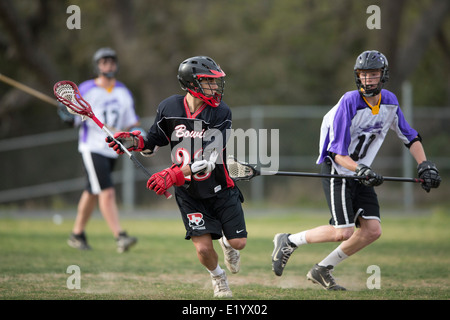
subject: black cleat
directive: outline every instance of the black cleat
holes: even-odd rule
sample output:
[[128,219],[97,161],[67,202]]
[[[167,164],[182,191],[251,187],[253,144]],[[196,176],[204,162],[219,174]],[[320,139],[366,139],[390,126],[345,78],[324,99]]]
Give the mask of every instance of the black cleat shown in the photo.
[[273,242],[274,242],[274,249],[272,255],[272,269],[277,276],[281,276],[290,256],[291,256],[292,252],[298,247],[291,242],[290,242],[288,238],[290,234],[284,233],[280,233],[275,235]]
[[122,253],[128,251],[128,249],[137,243],[137,238],[128,236],[126,232],[124,231],[119,234],[118,238],[116,238],[117,247],[117,251],[120,253]]
[[82,250],[91,250],[91,247],[88,245],[86,236],[84,232],[84,230],[82,233],[78,234],[71,233],[71,234],[67,242],[70,247]]
[[307,279],[312,281],[313,283],[320,284],[324,289],[328,290],[343,291],[347,291],[344,287],[337,285],[335,280],[331,274],[334,266],[330,265],[326,267],[316,264],[307,274]]

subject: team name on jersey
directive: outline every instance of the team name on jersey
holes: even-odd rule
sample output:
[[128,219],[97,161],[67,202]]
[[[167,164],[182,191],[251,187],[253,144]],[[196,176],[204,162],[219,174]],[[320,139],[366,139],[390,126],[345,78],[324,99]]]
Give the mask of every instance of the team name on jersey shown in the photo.
[[183,124],[181,124],[174,127],[176,137],[181,138],[204,138],[205,134],[205,129],[202,129],[202,131],[192,131],[186,130],[186,126]]

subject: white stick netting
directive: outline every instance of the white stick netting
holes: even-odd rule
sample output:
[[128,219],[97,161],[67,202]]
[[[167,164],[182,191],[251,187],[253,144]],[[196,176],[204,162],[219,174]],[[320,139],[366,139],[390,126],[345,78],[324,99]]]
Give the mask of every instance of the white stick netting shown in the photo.
[[[84,108],[79,105],[75,97],[75,92],[73,87],[69,84],[61,84],[56,88],[56,92],[57,96],[59,96],[67,100],[67,101],[61,100],[63,99],[58,99],[59,101],[65,105],[67,110],[71,113],[75,115],[79,115],[81,116],[83,121],[87,119],[86,115],[80,114],[84,112]],[[70,102],[70,105],[66,102]]]
[[230,156],[227,160],[227,165],[229,172],[231,178],[236,179],[248,179],[253,176],[254,173],[252,168],[248,166],[242,164],[236,161],[236,159],[232,156]]

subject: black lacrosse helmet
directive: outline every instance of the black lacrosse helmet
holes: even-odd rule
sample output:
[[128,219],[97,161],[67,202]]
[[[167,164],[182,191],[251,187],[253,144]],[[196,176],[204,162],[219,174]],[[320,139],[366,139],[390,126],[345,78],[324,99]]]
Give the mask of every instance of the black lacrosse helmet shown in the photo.
[[[374,50],[365,51],[358,56],[354,68],[354,74],[356,85],[359,91],[363,96],[368,97],[375,96],[380,93],[385,83],[388,81],[389,77],[388,60],[383,54],[378,51]],[[380,80],[375,88],[365,88],[360,79],[359,74],[361,70],[381,70],[381,75]]]
[[112,49],[108,47],[104,47],[97,50],[93,56],[93,63],[96,74],[100,74],[100,71],[98,67],[98,64],[101,58],[112,58],[115,62],[117,65],[116,71],[112,72],[105,73],[101,73],[108,78],[114,78],[119,68],[118,62],[118,58],[115,50]]
[[[183,90],[187,91],[193,96],[202,100],[209,105],[216,108],[220,103],[224,92],[225,83],[224,78],[226,75],[215,61],[209,57],[205,56],[196,56],[184,60],[179,66],[177,77]],[[200,83],[204,78],[213,78],[217,86],[217,90],[210,87],[214,94],[206,94]]]

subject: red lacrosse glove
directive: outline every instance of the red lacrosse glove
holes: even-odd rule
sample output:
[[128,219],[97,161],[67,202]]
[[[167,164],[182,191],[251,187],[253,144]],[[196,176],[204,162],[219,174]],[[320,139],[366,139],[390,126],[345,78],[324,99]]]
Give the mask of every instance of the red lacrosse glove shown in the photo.
[[[131,132],[118,132],[114,134],[114,139],[118,140],[128,151],[135,151],[139,152],[143,150],[145,144],[140,130],[136,130]],[[104,140],[109,143],[109,147],[115,149],[116,153],[120,155],[124,153],[121,147],[115,140],[111,139],[111,137],[108,137]]]
[[179,186],[183,185],[185,182],[185,178],[183,173],[179,167],[174,164],[172,167],[165,169],[160,172],[153,174],[149,179],[147,183],[147,188],[151,190],[155,191],[156,194],[161,195],[165,193],[172,185]]

